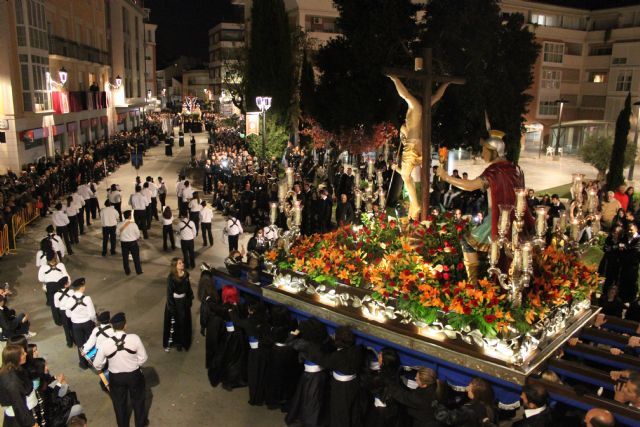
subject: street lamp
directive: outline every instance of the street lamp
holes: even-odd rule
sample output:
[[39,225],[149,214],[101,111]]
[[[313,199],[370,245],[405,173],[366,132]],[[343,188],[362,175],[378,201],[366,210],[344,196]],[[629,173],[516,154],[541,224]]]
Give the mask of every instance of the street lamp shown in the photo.
[[258,96],[260,97],[256,97],[256,104],[263,116],[263,124],[262,147],[262,158],[266,160],[266,112],[271,106],[272,97],[264,97]]
[[46,73],[46,76],[49,83],[49,90],[52,90],[53,86],[59,89],[63,89],[68,79],[68,73],[64,67],[63,67],[59,70],[58,74],[58,78],[59,76],[60,83],[59,83],[54,80],[49,72]]
[[556,104],[559,105],[558,118],[558,128],[556,138],[556,142],[554,150],[554,155],[555,155],[557,151],[559,155],[560,133],[562,129],[562,120],[563,108],[566,103],[568,103],[568,101],[564,99],[560,99],[555,101]]
[[59,70],[59,78],[62,85],[63,86],[64,86],[67,80],[68,76],[68,74],[64,66]]
[[638,112],[636,118],[636,128],[633,145],[633,160],[630,166],[628,174],[628,181],[633,180],[634,171],[636,159],[638,139],[638,135],[640,131],[640,101],[636,101],[633,105],[638,107]]

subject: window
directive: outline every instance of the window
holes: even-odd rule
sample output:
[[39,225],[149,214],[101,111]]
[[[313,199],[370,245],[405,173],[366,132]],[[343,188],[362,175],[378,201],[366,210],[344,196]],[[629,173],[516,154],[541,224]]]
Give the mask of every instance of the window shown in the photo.
[[544,56],[543,58],[544,62],[560,63],[564,62],[563,61],[564,44],[558,43],[544,42]]
[[532,14],[531,19],[531,23],[543,26],[547,26],[554,27],[560,25],[560,17],[558,16],[552,15]]
[[606,56],[611,55],[612,51],[612,46],[610,45],[592,45],[590,46],[589,55],[592,56]]
[[541,100],[539,104],[539,106],[538,115],[543,116],[557,116],[558,114],[558,103],[557,105],[555,101],[545,101]]
[[612,64],[615,65],[622,65],[627,63],[627,58],[625,57],[616,57],[612,59]]
[[622,70],[618,75],[616,82],[616,91],[620,91],[625,92],[630,91],[632,79],[632,70]]
[[560,84],[562,77],[562,72],[559,70],[547,70],[543,69],[542,71],[541,84],[541,88],[546,89],[553,89],[557,90],[560,88]]
[[589,82],[596,83],[605,83],[607,80],[607,73],[605,72],[588,72],[588,77],[587,81]]

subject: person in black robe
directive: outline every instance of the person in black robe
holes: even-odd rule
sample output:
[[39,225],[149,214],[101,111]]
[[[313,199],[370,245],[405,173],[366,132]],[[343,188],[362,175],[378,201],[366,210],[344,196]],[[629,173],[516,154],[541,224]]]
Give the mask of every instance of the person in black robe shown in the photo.
[[222,373],[221,366],[223,350],[224,326],[224,315],[225,309],[215,288],[215,283],[208,287],[208,280],[203,280],[201,276],[201,282],[204,286],[198,290],[199,295],[202,295],[200,313],[201,335],[205,336],[205,365],[210,383],[215,388],[220,382]]
[[235,388],[243,387],[247,385],[246,380],[246,368],[247,344],[246,339],[240,328],[236,328],[231,318],[239,317],[241,313],[240,299],[238,291],[234,286],[223,286],[222,293],[222,300],[225,311],[222,313],[224,321],[222,358],[220,368],[222,372],[221,381],[224,389],[230,391]]
[[172,258],[171,271],[168,277],[167,298],[164,315],[163,346],[167,353],[174,344],[179,353],[182,349],[188,351],[191,345],[192,337],[192,330],[191,307],[194,296],[191,287],[189,279],[189,274],[184,268],[184,262],[182,258]]
[[289,310],[283,306],[274,306],[271,312],[272,316],[270,337],[273,343],[269,356],[266,372],[266,402],[269,409],[276,409],[285,410],[287,405],[295,390],[299,378],[301,367],[298,361],[298,356],[296,351],[291,346],[287,345],[287,339],[294,325]]
[[329,414],[331,427],[347,427],[360,426],[362,422],[358,402],[360,388],[357,377],[363,362],[363,351],[361,346],[355,344],[355,336],[348,327],[341,326],[336,329],[334,341],[336,351],[326,353],[320,346],[314,345],[310,346],[307,353],[311,359],[331,372],[332,377],[330,381],[330,409]]
[[392,399],[386,398],[385,393],[386,387],[400,385],[399,371],[400,361],[398,354],[394,349],[388,348],[383,348],[379,353],[374,354],[375,358],[371,360],[369,364],[361,378],[361,386],[363,393],[367,400],[364,407],[365,423],[366,427],[393,427],[398,426],[399,407],[397,402]]
[[624,308],[624,304],[618,296],[618,286],[611,286],[607,291],[607,293],[602,295],[600,299],[599,304],[602,308],[602,313],[608,316],[622,317],[622,313]]
[[622,253],[619,288],[620,297],[624,303],[630,303],[638,297],[638,279],[640,263],[640,235],[638,232],[638,226],[634,223],[629,223],[627,227],[627,233],[626,246]]
[[304,361],[304,371],[300,377],[295,391],[288,405],[288,412],[285,418],[286,424],[307,427],[326,426],[327,421],[328,389],[327,385],[328,377],[323,368],[310,358],[305,358],[302,352],[312,345],[328,348],[328,336],[325,326],[318,319],[312,318],[300,323],[299,330],[292,332],[287,340],[287,344],[300,353],[300,359]]
[[619,284],[620,268],[621,255],[625,247],[623,240],[624,238],[624,232],[621,226],[613,227],[606,239],[603,248],[604,254],[599,265],[598,272],[600,275],[605,277],[602,294],[606,295],[610,286]]
[[247,338],[249,346],[247,358],[247,381],[249,389],[249,405],[264,405],[266,391],[265,384],[265,374],[269,357],[270,347],[268,336],[269,325],[265,307],[261,302],[248,306],[248,316],[245,320],[240,318],[237,311],[234,310],[230,312],[231,319],[235,327],[241,328]]
[[435,417],[433,406],[432,406],[438,397],[438,385],[436,373],[431,369],[422,367],[417,370],[415,378],[416,388],[412,389],[402,384],[390,382],[387,384],[384,394],[384,402],[394,401],[406,408],[407,414],[413,427],[438,426]]
[[[442,426],[469,427],[497,424],[497,412],[494,405],[494,395],[491,386],[486,380],[479,378],[474,378],[467,387],[467,394],[469,401],[463,405],[454,409],[449,409],[440,404],[435,405],[435,418]],[[425,424],[414,424],[414,426],[420,425],[421,426]]]
[[165,140],[165,155],[170,157],[172,156],[173,138],[174,137],[170,137],[166,139]]
[[194,136],[192,134],[190,141],[190,147],[191,157],[195,157],[196,155],[196,141]]

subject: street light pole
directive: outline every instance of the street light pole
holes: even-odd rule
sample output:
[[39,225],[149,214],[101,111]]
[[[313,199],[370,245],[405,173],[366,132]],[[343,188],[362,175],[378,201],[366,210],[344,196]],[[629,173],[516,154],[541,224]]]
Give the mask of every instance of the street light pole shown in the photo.
[[636,118],[636,128],[633,145],[633,160],[629,168],[628,175],[628,181],[633,180],[634,171],[635,167],[637,151],[638,141],[638,137],[640,130],[640,101],[636,101],[633,105],[638,107],[638,112]]
[[272,97],[267,97],[257,96],[256,99],[256,104],[259,110],[261,111],[263,119],[262,146],[262,159],[266,161],[266,112],[271,106]]
[[554,155],[559,154],[560,134],[560,133],[562,129],[562,116],[564,104],[568,103],[568,101],[564,99],[560,99],[554,102],[559,105],[558,122],[558,128],[556,138],[556,142],[554,151]]

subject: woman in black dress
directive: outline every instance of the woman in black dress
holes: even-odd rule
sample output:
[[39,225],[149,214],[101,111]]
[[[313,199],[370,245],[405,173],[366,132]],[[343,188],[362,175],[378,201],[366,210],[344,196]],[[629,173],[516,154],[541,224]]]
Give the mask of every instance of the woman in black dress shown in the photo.
[[191,307],[194,296],[191,287],[189,279],[189,274],[184,268],[184,263],[182,258],[172,258],[171,271],[168,277],[167,300],[165,308],[163,339],[163,348],[168,352],[174,343],[178,351],[189,350],[192,338],[192,330]]

